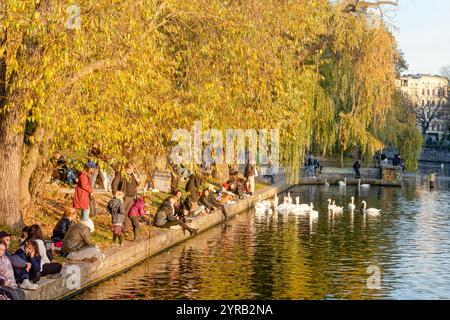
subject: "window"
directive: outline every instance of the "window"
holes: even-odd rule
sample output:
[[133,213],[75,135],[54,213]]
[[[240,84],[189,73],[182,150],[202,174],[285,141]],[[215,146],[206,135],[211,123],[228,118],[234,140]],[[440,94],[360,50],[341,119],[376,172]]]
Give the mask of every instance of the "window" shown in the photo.
[[401,80],[401,86],[406,87],[408,86],[408,80]]

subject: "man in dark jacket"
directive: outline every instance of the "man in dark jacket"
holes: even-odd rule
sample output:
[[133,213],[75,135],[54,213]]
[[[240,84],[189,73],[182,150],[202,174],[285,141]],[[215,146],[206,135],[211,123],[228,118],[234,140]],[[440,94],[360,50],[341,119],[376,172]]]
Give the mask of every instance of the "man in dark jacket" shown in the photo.
[[353,168],[355,172],[355,177],[356,179],[360,179],[361,178],[360,173],[361,164],[360,160],[358,160],[353,164]]
[[93,262],[101,257],[101,253],[99,249],[95,244],[91,236],[91,232],[93,232],[93,225],[92,220],[87,220],[77,224],[73,224],[69,229],[66,234],[63,241],[63,245],[61,251],[62,255],[66,257],[70,260],[80,260],[84,261]]
[[190,195],[193,202],[197,202],[199,198],[200,190],[202,182],[202,178],[199,174],[195,173],[193,173],[189,178],[189,179],[186,186],[186,192]]
[[162,228],[168,228],[178,225],[182,227],[183,231],[188,230],[190,235],[194,235],[198,233],[198,229],[191,228],[181,219],[175,216],[175,208],[174,206],[176,202],[176,197],[172,196],[167,199],[161,204],[156,213],[153,222],[154,226]]
[[115,198],[117,191],[121,190],[124,194],[124,199],[123,197],[125,212],[125,218],[123,226],[123,230],[126,235],[128,228],[131,224],[131,222],[128,216],[128,213],[137,197],[137,190],[139,183],[139,181],[136,175],[136,168],[133,162],[129,162],[125,168],[125,174],[121,175],[118,171],[112,183],[112,193]]

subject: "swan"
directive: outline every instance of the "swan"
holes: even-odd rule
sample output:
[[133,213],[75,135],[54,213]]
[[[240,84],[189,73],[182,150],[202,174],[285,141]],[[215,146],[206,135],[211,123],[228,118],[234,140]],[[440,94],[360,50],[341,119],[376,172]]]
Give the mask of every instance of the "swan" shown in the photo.
[[272,206],[274,210],[278,210],[277,209],[279,203],[279,200],[277,194],[275,194],[274,199],[272,201]]
[[286,196],[284,199],[284,202],[280,205],[277,206],[277,211],[281,213],[288,213],[291,208],[291,204],[288,203],[288,199]]
[[382,210],[374,208],[370,208],[366,209],[367,205],[366,201],[362,201],[363,209],[362,209],[365,214],[372,215],[379,215],[381,211]]
[[324,182],[325,187],[329,187],[330,185],[327,179],[325,179],[325,184]]
[[346,187],[347,182],[347,178],[344,178],[344,181],[339,181],[338,183],[340,187]]
[[294,203],[293,202],[289,191],[287,197],[285,197],[285,201],[287,198],[287,203],[290,204]]
[[349,203],[348,208],[352,213],[356,208],[356,207],[354,203],[354,198],[352,195],[351,199],[351,203]]
[[310,205],[309,215],[310,219],[317,219],[318,217],[318,211],[312,209],[314,209],[314,206],[312,202]]
[[262,199],[260,195],[258,198],[258,202],[256,202],[254,206],[256,211],[260,213],[268,213],[271,209],[271,205],[270,201],[266,200],[262,201]]
[[335,205],[333,204],[332,206],[332,200],[330,199],[328,199],[328,210],[331,211],[334,209]]
[[296,197],[296,204],[291,206],[290,212],[294,214],[303,214],[310,210],[310,206],[306,204],[300,204],[300,197]]
[[335,205],[335,201],[333,199],[333,208],[332,210],[333,214],[336,213],[343,213],[343,207],[340,207]]
[[358,187],[361,188],[370,188],[370,185],[368,184],[361,184],[361,179],[359,179],[358,182]]

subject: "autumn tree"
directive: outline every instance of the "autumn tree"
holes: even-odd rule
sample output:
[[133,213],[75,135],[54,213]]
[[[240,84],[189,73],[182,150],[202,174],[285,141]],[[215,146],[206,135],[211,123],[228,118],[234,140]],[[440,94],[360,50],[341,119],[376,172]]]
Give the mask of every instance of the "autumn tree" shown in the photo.
[[[44,0],[7,0],[0,3],[0,90],[1,94],[0,129],[0,146],[3,151],[0,161],[0,185],[5,186],[0,196],[0,223],[18,227],[22,218],[38,197],[48,174],[48,161],[53,150],[62,149],[80,160],[81,166],[93,141],[99,141],[104,152],[109,154],[117,170],[131,154],[124,154],[124,146],[132,150],[141,166],[154,164],[154,159],[167,157],[172,146],[171,133],[176,128],[191,128],[195,121],[201,121],[204,129],[213,128],[279,128],[281,136],[281,161],[289,170],[290,182],[296,182],[300,163],[305,153],[316,145],[322,154],[339,155],[356,148],[369,155],[381,148],[387,140],[382,134],[386,129],[406,125],[389,117],[398,115],[393,111],[396,41],[381,18],[376,25],[369,21],[368,9],[394,4],[390,1],[369,2],[353,0],[337,1],[320,0],[302,1],[143,0],[139,1],[100,0],[96,1],[79,0],[75,9],[70,1]],[[70,23],[79,18],[79,26],[71,27]],[[394,129],[392,135],[401,134]]]

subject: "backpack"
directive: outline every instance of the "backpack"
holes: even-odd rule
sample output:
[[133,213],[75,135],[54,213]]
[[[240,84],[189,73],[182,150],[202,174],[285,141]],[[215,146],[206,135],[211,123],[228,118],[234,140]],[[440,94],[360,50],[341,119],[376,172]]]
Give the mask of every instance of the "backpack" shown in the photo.
[[108,202],[107,209],[110,214],[114,216],[115,215],[120,211],[120,206],[121,202],[120,201],[116,201],[117,199],[115,198],[113,198]]

